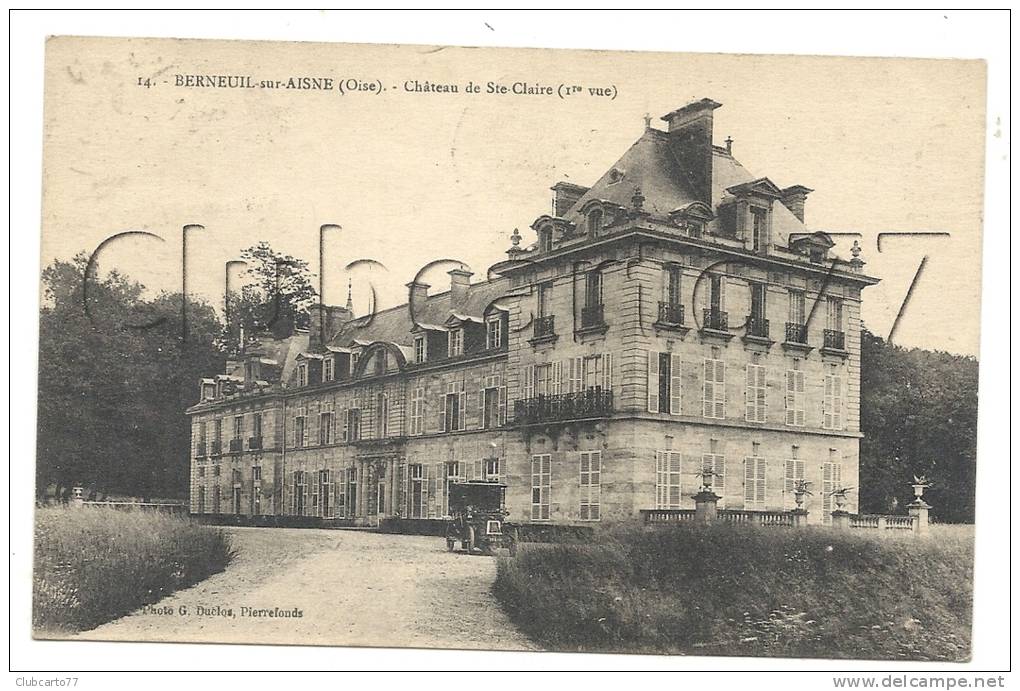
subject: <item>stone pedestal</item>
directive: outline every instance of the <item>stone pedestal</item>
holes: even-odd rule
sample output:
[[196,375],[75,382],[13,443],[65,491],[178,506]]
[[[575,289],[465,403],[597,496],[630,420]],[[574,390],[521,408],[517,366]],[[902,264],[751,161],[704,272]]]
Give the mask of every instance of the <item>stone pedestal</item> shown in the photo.
[[841,530],[850,530],[850,518],[851,514],[849,512],[842,510],[836,510],[831,513],[832,523],[832,527]]
[[82,508],[84,504],[84,496],[83,487],[76,486],[72,488],[70,504],[73,508]]
[[722,498],[709,489],[704,489],[693,496],[695,503],[695,522],[700,523],[710,523],[717,520],[717,503]]
[[789,511],[793,518],[793,528],[802,528],[807,526],[808,511],[802,508],[799,508]]
[[913,530],[918,535],[927,535],[929,528],[929,511],[932,507],[919,498],[908,504],[908,513],[913,519]]

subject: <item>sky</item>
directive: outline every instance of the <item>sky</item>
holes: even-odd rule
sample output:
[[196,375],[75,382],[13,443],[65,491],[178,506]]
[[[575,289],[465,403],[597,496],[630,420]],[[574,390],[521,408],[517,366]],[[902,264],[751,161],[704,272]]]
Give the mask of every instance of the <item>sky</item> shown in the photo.
[[[715,143],[732,136],[734,156],[751,172],[785,186],[800,184],[814,189],[806,203],[808,229],[859,234],[867,273],[882,280],[863,292],[862,319],[873,332],[888,337],[922,258],[928,257],[895,330],[895,343],[973,355],[978,354],[985,119],[985,65],[978,61],[689,54],[148,39],[92,39],[61,37],[48,41],[46,61],[42,265],[94,248],[113,234],[140,229],[160,236],[121,240],[104,249],[99,266],[123,271],[153,290],[181,290],[181,228],[188,223],[205,227],[188,235],[188,291],[216,305],[222,302],[226,263],[262,239],[286,253],[308,259],[317,274],[320,225],[341,225],[325,236],[325,303],[344,304],[348,278],[352,278],[357,312],[367,311],[370,279],[384,307],[406,300],[405,285],[428,260],[451,257],[467,264],[481,281],[488,266],[504,258],[515,226],[530,243],[534,218],[549,211],[552,184],[562,179],[590,186],[642,134],[645,113],[661,128],[660,115],[705,96],[723,104],[715,113]],[[176,75],[244,75],[256,83],[302,77],[332,78],[332,90],[176,87]],[[511,89],[515,82],[554,89],[553,96],[486,92],[489,81]],[[457,85],[460,93],[407,92],[412,82]],[[346,272],[343,267],[357,259],[373,259],[386,267]],[[435,292],[445,289],[449,280],[443,268],[426,277]],[[847,258],[852,236],[839,237],[836,252]],[[350,79],[375,91],[339,90]],[[583,87],[561,99],[559,85]],[[465,93],[467,82],[480,86],[482,93]]]

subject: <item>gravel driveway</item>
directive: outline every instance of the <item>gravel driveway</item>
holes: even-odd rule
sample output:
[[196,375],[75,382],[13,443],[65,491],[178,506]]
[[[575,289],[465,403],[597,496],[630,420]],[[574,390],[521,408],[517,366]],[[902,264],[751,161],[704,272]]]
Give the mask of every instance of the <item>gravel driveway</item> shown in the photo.
[[224,572],[166,598],[156,604],[77,636],[93,640],[274,643],[286,644],[520,650],[537,650],[505,617],[490,591],[496,572],[495,558],[446,552],[443,538],[381,534],[364,531],[246,528],[228,528],[238,555]]

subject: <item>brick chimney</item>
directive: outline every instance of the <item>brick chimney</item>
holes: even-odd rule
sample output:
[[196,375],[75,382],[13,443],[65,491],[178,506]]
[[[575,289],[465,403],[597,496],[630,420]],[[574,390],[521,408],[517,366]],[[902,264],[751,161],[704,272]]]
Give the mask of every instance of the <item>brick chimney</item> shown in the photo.
[[466,302],[471,277],[473,273],[464,269],[454,269],[447,272],[451,279],[450,304],[450,309],[459,309],[463,307]]
[[671,150],[688,185],[696,200],[712,206],[713,144],[713,111],[722,104],[706,98],[665,114],[661,119],[667,123]]
[[781,190],[781,202],[802,222],[804,222],[805,212],[805,204],[807,195],[814,190],[801,185],[795,185]]
[[553,215],[560,218],[564,217],[565,213],[589,190],[589,188],[564,181],[560,181],[551,188],[554,194],[552,204]]

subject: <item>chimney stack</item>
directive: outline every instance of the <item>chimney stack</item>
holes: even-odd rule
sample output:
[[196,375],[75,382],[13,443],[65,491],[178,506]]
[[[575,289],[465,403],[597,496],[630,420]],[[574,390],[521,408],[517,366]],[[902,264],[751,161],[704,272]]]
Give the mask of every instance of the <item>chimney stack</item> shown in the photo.
[[308,309],[309,313],[309,349],[313,351],[327,344],[345,324],[353,319],[353,312],[345,307],[325,305],[321,303],[311,305]]
[[589,189],[589,188],[564,181],[560,181],[554,185],[551,189],[554,193],[553,198],[553,215],[560,218],[564,217],[566,213]]
[[417,307],[421,307],[428,297],[428,292],[430,285],[426,283],[418,281],[413,281],[405,285],[408,289],[409,303],[413,303]]
[[712,206],[713,147],[713,111],[723,105],[710,99],[706,98],[665,114],[661,119],[667,123],[671,149],[680,169],[696,200]]
[[807,195],[814,190],[801,185],[795,185],[781,190],[781,201],[803,224],[805,215],[805,204]]
[[450,270],[448,274],[451,278],[450,305],[451,309],[458,309],[463,307],[466,302],[471,277],[473,273],[462,268]]

